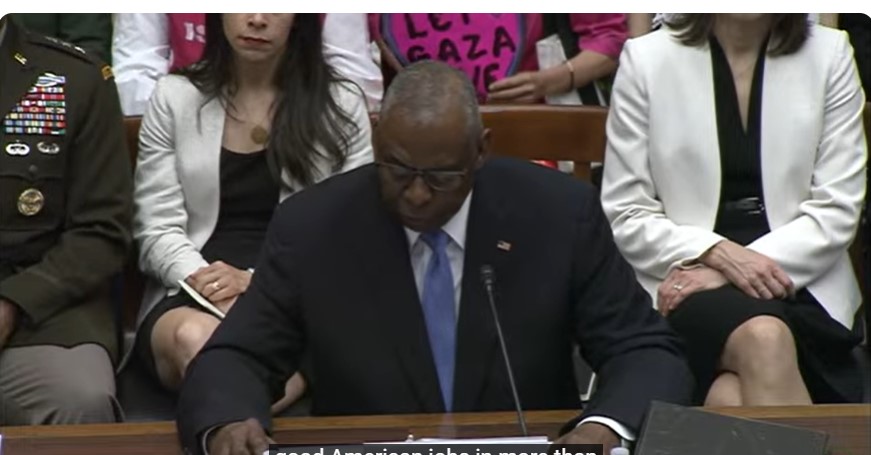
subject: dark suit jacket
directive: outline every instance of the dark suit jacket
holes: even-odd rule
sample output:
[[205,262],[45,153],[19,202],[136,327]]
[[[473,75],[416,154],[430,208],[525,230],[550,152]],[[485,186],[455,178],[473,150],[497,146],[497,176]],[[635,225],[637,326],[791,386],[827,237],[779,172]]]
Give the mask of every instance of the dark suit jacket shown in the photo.
[[[270,403],[282,393],[284,380],[297,369],[303,348],[309,351],[316,383],[312,387],[313,415],[407,413],[438,413],[444,410],[409,257],[407,238],[400,223],[381,205],[376,168],[370,165],[331,179],[286,200],[275,214],[252,284],[192,364],[180,396],[178,426],[186,449],[199,452],[198,434],[215,425],[255,417],[268,429]],[[481,265],[491,265],[497,274],[497,304],[524,409],[581,409],[570,356],[573,340],[579,342],[586,359],[600,374],[599,390],[583,415],[606,415],[637,430],[651,399],[687,403],[693,385],[678,342],[617,250],[593,188],[552,170],[515,160],[493,159],[478,172],[469,214],[458,328],[458,346],[453,409],[457,412],[513,409],[511,394],[479,273]],[[500,241],[510,243],[510,250],[496,247]]]
[[[2,20],[8,27],[0,49],[0,221],[0,296],[21,308],[21,317],[7,347],[50,344],[70,347],[84,343],[99,343],[112,354],[117,354],[116,330],[109,295],[109,278],[121,271],[131,244],[132,178],[117,90],[108,67],[72,45],[25,31],[6,15]],[[33,106],[39,90],[38,85],[50,85],[56,106]],[[34,213],[28,213],[25,197],[38,191],[42,198],[33,200]],[[29,150],[24,154],[9,154],[10,146]]]

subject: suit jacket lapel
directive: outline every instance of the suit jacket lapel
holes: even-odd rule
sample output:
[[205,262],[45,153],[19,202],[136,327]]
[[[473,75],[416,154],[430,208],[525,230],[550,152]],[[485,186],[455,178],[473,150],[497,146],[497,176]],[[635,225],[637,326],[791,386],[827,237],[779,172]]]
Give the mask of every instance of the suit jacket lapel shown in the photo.
[[[717,216],[722,180],[721,175],[719,139],[718,133],[716,101],[711,50],[709,44],[702,47],[690,47],[678,44],[684,53],[687,65],[692,71],[682,73],[686,77],[680,81],[679,93],[693,93],[696,98],[705,101],[686,108],[692,110],[686,117],[693,127],[686,128],[689,148],[683,151],[693,158],[683,160],[685,166],[678,172],[690,176],[708,176],[711,177],[695,181],[696,196],[686,195],[680,197],[684,200],[687,196],[707,202],[702,204],[687,204],[697,213],[693,216],[697,219],[705,219],[713,228]],[[677,96],[667,102],[672,103],[681,96]],[[694,168],[696,172],[686,172]],[[699,146],[700,138],[703,143]]]
[[198,127],[191,128],[189,134],[185,131],[177,132],[177,153],[182,165],[181,174],[188,209],[197,212],[207,228],[190,232],[191,239],[198,245],[202,246],[207,242],[218,219],[220,204],[220,163],[221,149],[225,119],[225,111],[218,99],[212,99],[202,106],[202,98],[198,96],[187,111],[189,116],[183,120]]
[[7,19],[6,37],[0,50],[0,118],[4,118],[27,92],[28,88],[32,86],[40,73],[35,65],[35,60],[26,58],[28,53],[24,47],[25,37],[23,31],[16,26],[12,20]]
[[[445,409],[430,348],[423,314],[411,267],[407,238],[401,224],[383,208],[380,200],[373,200],[367,204],[363,200],[361,206],[372,212],[371,216],[359,217],[371,221],[368,225],[360,226],[359,230],[365,237],[352,242],[348,246],[355,249],[365,267],[366,281],[370,286],[373,307],[378,314],[380,336],[388,337],[417,399],[421,412],[431,413],[444,412]],[[372,172],[373,186],[377,186],[376,174]]]
[[[813,163],[815,159],[816,146],[807,147],[803,144],[815,144],[816,132],[811,128],[796,128],[796,124],[784,125],[784,118],[800,118],[813,110],[812,106],[818,100],[807,100],[810,91],[802,78],[796,78],[796,74],[806,73],[806,69],[794,63],[800,59],[794,55],[766,56],[762,88],[760,136],[760,155],[763,190],[766,207],[774,207],[765,211],[769,221],[781,225],[783,221],[771,217],[782,212],[777,208],[791,206],[787,195],[795,194],[806,191],[806,187],[792,186],[797,183],[807,185],[807,182],[794,176],[805,175],[805,169],[800,169],[801,163]],[[780,106],[792,106],[790,116],[782,116]]]
[[496,271],[496,304],[499,309],[499,289],[504,289],[503,283],[499,283],[499,276],[509,265],[510,249],[515,240],[509,230],[503,204],[496,188],[488,184],[484,171],[480,173],[475,187],[469,213],[462,283],[462,291],[457,333],[457,351],[454,390],[454,412],[477,411],[488,373],[494,368],[505,369],[499,357],[495,326],[480,273],[481,267],[488,264]]
[[201,124],[200,135],[197,143],[201,145],[196,152],[204,157],[199,164],[204,167],[211,180],[208,186],[210,203],[217,213],[219,202],[219,192],[213,191],[220,188],[220,160],[224,126],[226,117],[226,112],[219,99],[212,99],[205,104],[199,112]]

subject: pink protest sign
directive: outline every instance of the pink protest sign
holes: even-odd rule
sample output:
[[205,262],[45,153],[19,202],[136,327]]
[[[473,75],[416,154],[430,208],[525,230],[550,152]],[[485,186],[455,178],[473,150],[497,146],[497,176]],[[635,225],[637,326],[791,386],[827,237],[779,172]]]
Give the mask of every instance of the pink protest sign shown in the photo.
[[384,40],[403,66],[419,60],[430,59],[439,60],[465,72],[472,81],[480,96],[486,94],[488,85],[507,76],[515,74],[522,58],[526,32],[523,14],[500,13],[484,14],[449,13],[445,14],[423,14],[398,13],[381,15],[381,30]]

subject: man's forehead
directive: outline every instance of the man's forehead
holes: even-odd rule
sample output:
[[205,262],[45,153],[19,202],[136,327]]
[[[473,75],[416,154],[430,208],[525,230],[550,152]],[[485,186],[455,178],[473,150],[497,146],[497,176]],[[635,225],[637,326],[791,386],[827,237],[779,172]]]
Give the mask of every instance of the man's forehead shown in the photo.
[[468,134],[468,130],[463,119],[445,115],[419,116],[403,115],[396,113],[380,122],[376,128],[378,137],[384,141],[408,143],[430,143],[463,142]]
[[396,111],[381,123],[379,122],[378,129],[382,140],[407,144],[452,144],[465,143],[469,133],[467,125],[463,118],[449,113],[426,115],[404,114]]
[[456,167],[461,165],[468,160],[469,152],[469,142],[464,134],[444,134],[437,131],[430,131],[418,129],[403,129],[393,130],[395,134],[390,134],[391,129],[385,129],[380,131],[379,137],[375,145],[377,153],[381,159],[393,159],[414,167],[427,168]]

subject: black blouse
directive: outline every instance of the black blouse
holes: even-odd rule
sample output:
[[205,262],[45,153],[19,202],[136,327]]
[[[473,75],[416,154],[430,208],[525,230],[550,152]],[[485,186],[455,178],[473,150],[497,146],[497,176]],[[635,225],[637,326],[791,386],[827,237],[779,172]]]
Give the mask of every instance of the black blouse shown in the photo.
[[[711,36],[710,41],[722,179],[719,209],[715,231],[739,243],[746,244],[769,231],[764,211],[753,210],[754,203],[745,200],[757,197],[759,207],[764,207],[761,164],[761,122],[763,79],[767,40],[759,50],[751,87],[746,131],[742,124],[738,99],[733,75],[723,49],[715,38]],[[742,204],[736,204],[739,200],[744,200]]]
[[220,206],[218,220],[214,231],[201,252],[205,260],[211,263],[219,259],[239,269],[246,269],[255,266],[270,221],[278,202],[280,188],[270,172],[267,163],[265,150],[252,153],[236,153],[222,147],[220,159]]

